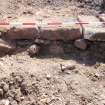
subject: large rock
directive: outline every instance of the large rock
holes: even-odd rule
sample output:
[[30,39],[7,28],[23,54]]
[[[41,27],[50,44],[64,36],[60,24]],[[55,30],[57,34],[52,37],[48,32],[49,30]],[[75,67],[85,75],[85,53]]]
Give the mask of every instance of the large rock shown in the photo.
[[11,42],[6,40],[0,39],[0,54],[3,53],[7,53],[12,52],[15,48],[15,44],[14,44]]
[[103,23],[102,22],[101,23],[99,19],[93,16],[78,16],[78,18],[80,22],[80,23],[83,28],[84,39],[87,39],[93,41],[105,41],[105,27]]
[[50,40],[61,40],[65,41],[74,40],[82,37],[81,28],[79,24],[75,24],[78,23],[77,19],[75,18],[59,19],[55,19],[57,18],[53,19],[49,19],[43,20],[40,26],[40,38]]
[[31,39],[35,38],[38,34],[38,30],[37,21],[35,21],[35,18],[29,18],[31,17],[27,18],[29,17],[26,18],[22,17],[16,20],[14,20],[10,22],[10,27],[9,25],[10,28],[7,33],[6,36],[7,37],[10,39]]
[[75,39],[74,45],[78,48],[84,50],[87,48],[87,44],[86,40],[82,39],[77,39],[76,41]]

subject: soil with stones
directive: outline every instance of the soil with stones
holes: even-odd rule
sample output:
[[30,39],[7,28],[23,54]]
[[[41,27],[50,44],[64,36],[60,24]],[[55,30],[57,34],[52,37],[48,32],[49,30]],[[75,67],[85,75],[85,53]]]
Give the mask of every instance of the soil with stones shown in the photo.
[[[93,42],[95,43],[89,42],[88,45],[88,49],[83,51],[75,48],[73,42],[60,42],[64,50],[63,55],[57,54],[59,55],[51,55],[46,52],[46,54],[42,54],[32,58],[28,55],[26,50],[20,51],[20,47],[18,52],[13,55],[7,55],[3,57],[0,57],[0,104],[5,105],[62,105],[105,105],[105,42]],[[11,20],[20,16],[34,16],[38,19],[48,18],[53,17],[59,16],[64,17],[68,17],[80,14],[96,15],[100,12],[104,12],[104,5],[102,6],[102,0],[0,0],[0,18],[7,18]],[[21,49],[24,49],[24,44],[18,42],[17,44],[21,44]],[[63,49],[57,48],[61,51]]]
[[[7,102],[11,105],[78,105],[104,105],[105,103],[105,97],[104,99],[105,94],[104,89],[105,91],[105,57],[104,59],[105,53],[105,43],[96,43],[98,42],[91,43],[90,41],[91,46],[86,50],[82,51],[76,48],[71,44],[73,43],[67,43],[63,44],[65,51],[66,54],[60,56],[60,55],[55,56],[51,54],[52,55],[44,54],[37,57],[30,58],[30,56],[26,53],[28,52],[23,52],[10,56],[5,56],[0,58],[0,104],[3,100],[3,102]],[[3,105],[7,105],[9,104],[5,104]]]
[[89,14],[96,15],[100,12],[104,12],[105,8],[104,3],[105,1],[101,0],[1,0],[0,7],[0,18],[6,18],[11,19],[21,16],[26,15],[24,16],[30,15],[34,15],[34,16],[39,18],[42,12],[44,13],[42,10],[46,10],[44,15],[44,17],[46,17],[50,15],[51,17],[51,14],[57,15],[64,16],[68,15],[69,17],[72,13],[73,15],[76,14],[74,15],[81,14]]

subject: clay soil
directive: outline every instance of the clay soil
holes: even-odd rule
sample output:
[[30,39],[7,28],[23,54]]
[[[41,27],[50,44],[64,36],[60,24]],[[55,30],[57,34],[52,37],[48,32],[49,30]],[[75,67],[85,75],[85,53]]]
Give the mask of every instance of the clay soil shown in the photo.
[[[9,100],[10,104],[11,105],[105,105],[105,43],[103,42],[98,42],[90,43],[87,50],[83,51],[80,50],[74,47],[74,46],[71,41],[71,43],[63,43],[64,48],[65,50],[65,54],[56,56],[48,54],[41,54],[37,57],[32,58],[28,55],[26,51],[24,51],[20,53],[14,54],[10,56],[8,55],[5,56],[0,58],[0,103],[2,99],[4,99]],[[100,5],[97,5],[97,8],[89,5],[83,2],[81,3],[76,1],[70,0],[50,0],[0,0],[0,18],[6,18],[11,19],[16,18],[20,16],[34,16],[38,19],[40,19],[59,16],[64,17],[68,17],[80,14],[97,15],[100,11],[102,12],[100,8]],[[71,69],[66,68],[63,72],[60,65],[62,64],[66,67],[71,66]]]

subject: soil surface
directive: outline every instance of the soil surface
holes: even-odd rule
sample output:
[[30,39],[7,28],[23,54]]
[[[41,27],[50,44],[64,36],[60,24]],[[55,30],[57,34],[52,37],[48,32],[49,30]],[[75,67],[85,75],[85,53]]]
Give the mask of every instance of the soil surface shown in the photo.
[[0,60],[0,97],[2,101],[4,99],[9,100],[10,105],[78,105],[104,105],[105,103],[105,72],[105,43],[99,43],[95,42],[94,44],[85,51],[78,50],[78,49],[74,47],[71,43],[66,45],[66,47],[64,43],[65,52],[66,54],[60,56],[60,55],[56,56],[48,54],[42,54],[38,57],[34,57],[32,58],[26,53],[28,52],[23,52],[10,56],[1,57]]
[[[32,58],[28,55],[26,51],[9,56],[9,55],[0,58],[0,103],[2,100],[9,101],[10,105],[105,105],[105,42],[95,42],[93,43],[89,42],[89,47],[86,51],[82,51],[74,47],[72,43],[62,43],[65,50],[65,54],[56,56],[48,54],[42,54],[37,57]],[[16,18],[20,16],[34,16],[38,19],[40,19],[59,16],[64,17],[68,17],[80,14],[95,15],[102,11],[101,6],[101,0],[64,0],[0,0],[0,18],[6,18],[11,19]],[[63,67],[62,69],[61,64]],[[7,105],[9,104],[4,104]]]
[[47,16],[52,17],[53,15],[58,16],[58,15],[63,16],[68,16],[82,14],[86,14],[90,15],[88,14],[96,15],[101,12],[104,12],[104,5],[101,4],[105,4],[103,2],[103,0],[0,0],[0,17],[3,18],[10,18],[8,19],[15,18],[21,16],[25,16],[29,15],[33,16],[32,15],[39,18],[40,16],[47,17]]

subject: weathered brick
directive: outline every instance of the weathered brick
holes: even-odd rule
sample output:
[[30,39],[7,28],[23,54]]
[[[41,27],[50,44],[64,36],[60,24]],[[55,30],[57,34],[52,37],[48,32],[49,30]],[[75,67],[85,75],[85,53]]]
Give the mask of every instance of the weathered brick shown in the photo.
[[37,38],[38,32],[36,28],[13,28],[11,29],[7,32],[6,37],[10,39],[34,39],[36,36]]
[[102,22],[101,23],[99,19],[93,16],[78,16],[79,21],[83,24],[81,24],[83,28],[84,39],[87,39],[93,41],[105,41],[105,27],[103,23]]
[[40,26],[40,38],[50,40],[62,40],[66,41],[70,40],[74,40],[82,37],[81,30],[81,28],[79,24],[75,24],[78,23],[77,19],[75,18],[69,18],[67,19],[55,19],[57,20],[53,19],[49,19],[43,20]]
[[35,18],[28,18],[20,17],[19,19],[11,21],[10,24],[9,28],[10,26],[10,28],[7,33],[6,36],[7,37],[10,39],[32,39],[36,37],[37,37],[38,33],[38,30],[37,21],[35,21]]

